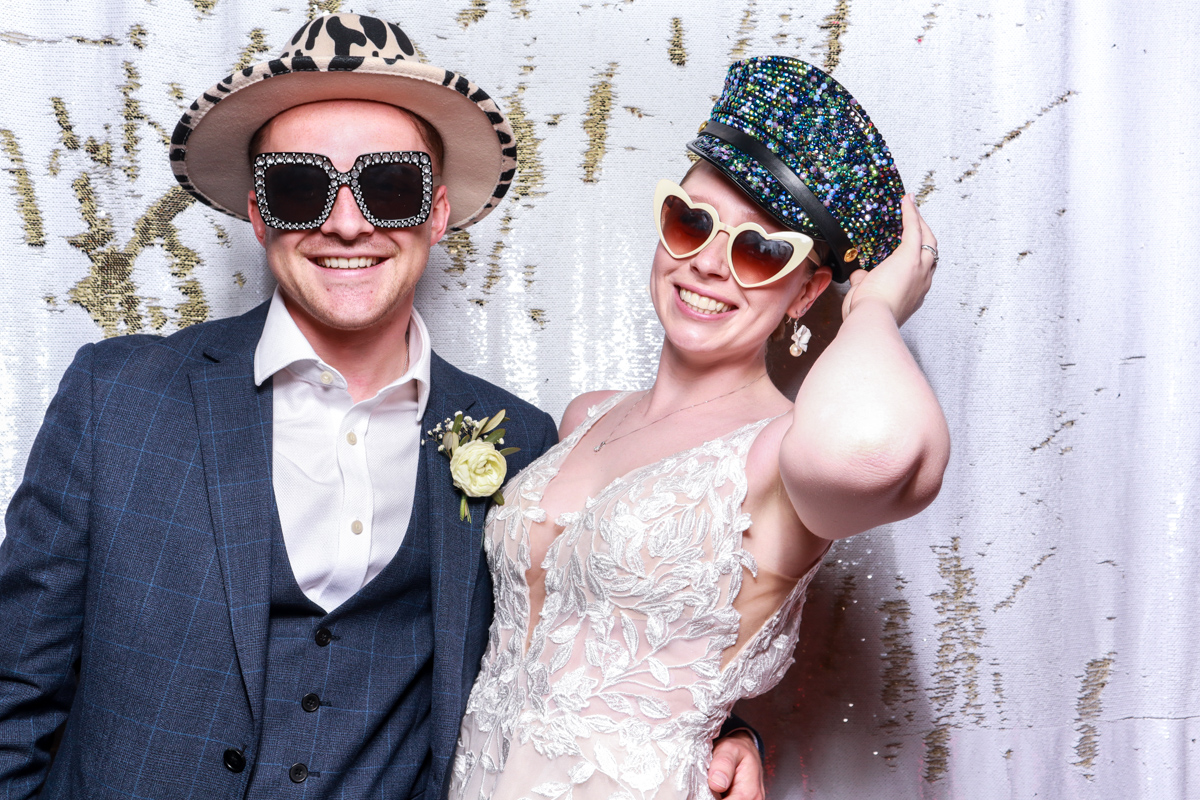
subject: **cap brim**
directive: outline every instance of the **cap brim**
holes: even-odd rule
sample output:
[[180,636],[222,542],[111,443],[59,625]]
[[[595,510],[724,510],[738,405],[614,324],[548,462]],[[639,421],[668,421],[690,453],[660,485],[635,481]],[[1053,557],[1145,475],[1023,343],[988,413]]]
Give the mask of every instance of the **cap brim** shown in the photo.
[[[768,170],[762,168],[753,159],[739,151],[737,156],[729,158],[723,157],[706,145],[714,141],[735,150],[711,136],[703,135],[686,144],[686,148],[722,174],[751,202],[784,228],[804,233],[816,240],[825,242],[821,233],[814,224],[803,225],[788,219],[764,203],[747,181],[748,170],[754,170],[754,179],[763,182],[780,195],[787,191]],[[844,283],[849,279],[850,271],[835,258],[826,261],[825,266],[830,266],[835,282]]]

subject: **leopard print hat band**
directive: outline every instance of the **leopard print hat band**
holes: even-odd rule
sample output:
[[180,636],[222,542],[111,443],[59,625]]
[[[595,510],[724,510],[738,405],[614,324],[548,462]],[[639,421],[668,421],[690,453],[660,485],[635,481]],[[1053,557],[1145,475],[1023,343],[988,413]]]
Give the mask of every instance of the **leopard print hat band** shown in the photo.
[[445,149],[441,180],[447,187],[452,227],[463,229],[485,217],[506,194],[516,170],[516,146],[512,128],[499,107],[483,90],[459,74],[420,62],[412,42],[398,26],[372,17],[340,12],[315,18],[296,33],[277,56],[229,75],[201,95],[181,118],[172,136],[170,155],[173,171],[180,185],[204,204],[241,219],[246,219],[246,198],[253,185],[249,148],[254,133],[271,118],[292,107],[321,100],[356,99],[379,101],[407,109],[427,120],[441,135]]

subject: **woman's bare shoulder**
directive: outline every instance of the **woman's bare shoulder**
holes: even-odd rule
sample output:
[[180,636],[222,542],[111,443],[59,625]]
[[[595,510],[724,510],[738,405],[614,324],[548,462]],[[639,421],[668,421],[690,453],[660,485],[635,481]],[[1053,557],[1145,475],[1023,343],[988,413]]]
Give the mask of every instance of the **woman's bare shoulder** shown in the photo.
[[563,414],[559,427],[560,441],[576,429],[586,418],[588,409],[608,399],[619,390],[598,390],[579,395],[569,403]]
[[747,454],[746,463],[747,476],[752,482],[765,488],[770,485],[773,489],[775,483],[779,481],[779,457],[784,436],[790,428],[792,423],[791,415],[785,412],[771,421],[761,430]]

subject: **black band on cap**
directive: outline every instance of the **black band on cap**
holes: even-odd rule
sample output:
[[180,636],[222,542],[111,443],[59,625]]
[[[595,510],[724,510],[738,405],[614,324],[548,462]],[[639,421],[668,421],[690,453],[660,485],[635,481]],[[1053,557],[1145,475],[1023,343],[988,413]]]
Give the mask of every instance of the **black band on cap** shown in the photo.
[[836,278],[843,282],[851,271],[859,268],[858,252],[828,209],[817,198],[803,181],[792,169],[756,138],[738,129],[709,119],[700,134],[708,134],[736,148],[755,160],[770,172],[798,203],[815,225],[835,253],[836,262],[833,266]]

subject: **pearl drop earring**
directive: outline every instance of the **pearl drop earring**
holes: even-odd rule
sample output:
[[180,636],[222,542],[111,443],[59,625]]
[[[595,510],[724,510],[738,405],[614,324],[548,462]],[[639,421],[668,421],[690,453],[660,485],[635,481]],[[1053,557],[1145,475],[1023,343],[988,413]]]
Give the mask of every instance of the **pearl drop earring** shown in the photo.
[[811,337],[811,330],[806,326],[799,323],[798,318],[793,320],[793,333],[791,338],[792,343],[789,349],[790,354],[794,357],[798,357],[807,351],[809,341]]

